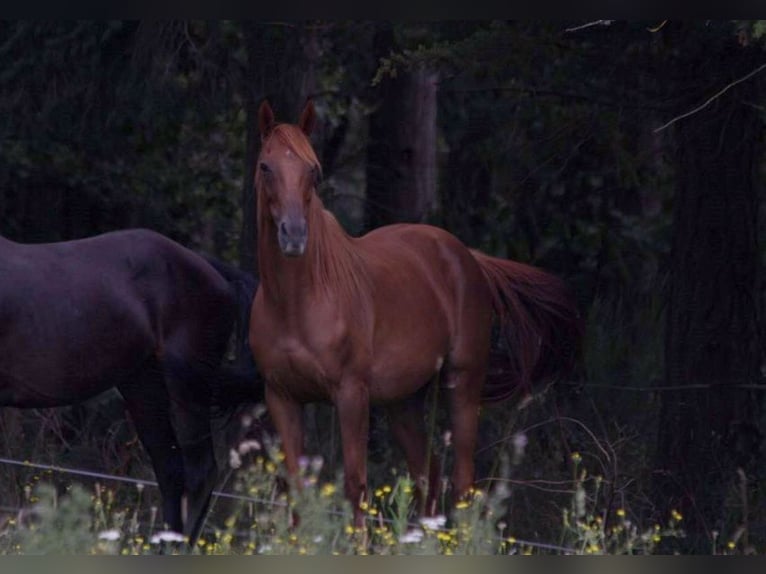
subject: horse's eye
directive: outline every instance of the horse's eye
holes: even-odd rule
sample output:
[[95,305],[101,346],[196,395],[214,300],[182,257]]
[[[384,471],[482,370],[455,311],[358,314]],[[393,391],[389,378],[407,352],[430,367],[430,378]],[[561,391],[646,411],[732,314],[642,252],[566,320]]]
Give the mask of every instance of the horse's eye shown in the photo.
[[259,168],[260,169],[262,173],[267,174],[267,173],[271,173],[271,170],[268,165],[264,163],[260,163]]
[[315,165],[312,169],[313,183],[315,187],[317,187],[321,184],[322,180],[322,174],[320,169],[316,166]]

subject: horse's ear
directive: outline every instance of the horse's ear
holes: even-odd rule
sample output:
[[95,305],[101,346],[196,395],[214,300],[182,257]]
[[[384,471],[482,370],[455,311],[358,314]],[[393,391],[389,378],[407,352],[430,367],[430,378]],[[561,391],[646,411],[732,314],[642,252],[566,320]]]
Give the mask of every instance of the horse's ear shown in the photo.
[[316,124],[316,114],[313,100],[309,99],[306,103],[300,117],[299,126],[306,136],[310,136]]
[[274,125],[274,114],[267,100],[264,100],[260,105],[258,112],[259,129],[262,140],[268,136]]

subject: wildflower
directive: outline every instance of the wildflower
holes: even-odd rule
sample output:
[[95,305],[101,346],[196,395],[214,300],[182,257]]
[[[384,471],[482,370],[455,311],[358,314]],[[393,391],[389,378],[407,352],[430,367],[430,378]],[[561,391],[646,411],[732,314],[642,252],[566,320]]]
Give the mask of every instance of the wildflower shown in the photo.
[[578,464],[582,459],[580,453],[575,451],[570,456],[571,459],[573,463]]
[[330,497],[335,493],[336,489],[335,485],[331,483],[325,483],[322,487],[320,492],[323,497]]
[[256,440],[248,440],[241,442],[238,446],[238,451],[240,455],[244,455],[252,451],[256,451],[261,450],[261,444]]
[[733,541],[729,541],[727,544],[728,549],[733,550],[735,549],[736,545],[737,544]]
[[383,492],[386,494],[391,493],[392,491],[392,487],[389,485],[384,485],[382,488]]
[[229,458],[229,466],[233,469],[237,469],[241,467],[242,461],[239,453],[235,449],[230,449]]
[[111,530],[106,530],[99,533],[98,537],[100,540],[115,541],[121,537],[121,532],[117,529],[109,529]]
[[323,466],[323,458],[320,456],[315,456],[311,459],[310,466],[313,473],[318,474],[321,470]]
[[517,432],[519,433],[515,433],[512,439],[512,443],[514,450],[514,457],[519,458],[523,456],[525,448],[528,443],[528,438],[526,434],[522,432]]
[[414,529],[407,532],[399,538],[399,542],[403,544],[407,544],[418,543],[422,540],[424,534],[422,530]]
[[624,510],[626,509],[620,508],[616,510],[616,514],[618,517],[623,518],[626,516],[626,511]]
[[683,517],[680,512],[676,511],[678,510],[672,509],[671,514],[672,519],[678,522],[682,521]]
[[161,542],[181,542],[185,541],[185,536],[180,533],[173,531],[160,531],[151,537],[150,542],[153,544],[158,544]]
[[456,503],[455,506],[456,509],[465,509],[469,507],[470,506],[468,502],[463,500]]
[[420,520],[420,524],[427,529],[432,530],[437,530],[442,527],[446,524],[446,517],[442,515],[430,517],[422,517]]

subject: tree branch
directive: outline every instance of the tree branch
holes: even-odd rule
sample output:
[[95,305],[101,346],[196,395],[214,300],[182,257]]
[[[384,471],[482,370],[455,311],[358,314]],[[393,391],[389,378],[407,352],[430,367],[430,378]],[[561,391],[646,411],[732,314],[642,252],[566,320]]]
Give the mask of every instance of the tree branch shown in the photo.
[[663,130],[680,120],[697,113],[709,105],[715,100],[731,88],[738,84],[747,80],[763,70],[766,69],[766,62],[746,75],[732,82],[719,91],[698,107],[691,110],[672,119],[652,132],[657,133]]

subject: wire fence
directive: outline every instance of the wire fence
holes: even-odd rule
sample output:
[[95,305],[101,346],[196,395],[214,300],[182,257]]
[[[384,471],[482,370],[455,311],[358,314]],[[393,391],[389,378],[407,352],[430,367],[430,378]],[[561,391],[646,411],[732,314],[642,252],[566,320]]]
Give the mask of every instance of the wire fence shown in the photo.
[[[158,483],[152,480],[121,476],[100,472],[57,465],[39,463],[23,460],[0,457],[0,464],[5,465],[47,471],[81,477],[127,484],[147,486],[158,488]],[[211,493],[214,498],[230,499],[273,507],[280,507],[284,508],[288,506],[286,502],[215,490]],[[520,539],[514,536],[514,545],[570,554],[576,553],[575,549],[554,544]],[[381,517],[373,517],[369,516],[365,519],[370,523],[380,523],[393,524],[394,520]],[[340,511],[326,510],[327,515],[346,517],[350,519],[350,514]],[[420,529],[422,525],[408,521],[407,526],[412,529]],[[500,544],[508,539],[496,537],[492,540]],[[17,512],[22,509],[0,509],[5,511]],[[432,530],[446,532],[446,529],[430,529]],[[207,528],[208,532],[214,529]]]

